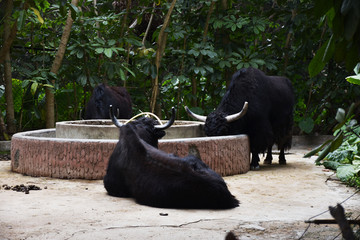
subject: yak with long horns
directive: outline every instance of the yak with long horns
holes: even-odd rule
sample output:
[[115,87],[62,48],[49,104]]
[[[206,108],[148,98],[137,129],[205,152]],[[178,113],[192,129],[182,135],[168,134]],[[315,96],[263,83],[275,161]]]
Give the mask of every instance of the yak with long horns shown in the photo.
[[[216,110],[207,116],[202,116],[194,113],[185,107],[189,115],[198,120],[205,122],[204,131],[209,136],[213,136],[243,134],[248,134],[250,142],[250,149],[252,154],[251,169],[258,169],[260,160],[258,154],[263,153],[267,150],[267,155],[264,162],[266,164],[272,164],[272,147],[275,143],[280,150],[279,159],[279,164],[286,164],[285,154],[285,150],[291,148],[292,136],[294,93],[290,80],[284,77],[274,76],[268,76],[258,69],[250,68],[240,70],[233,75],[229,87]],[[241,112],[242,107],[247,108],[247,101],[248,105],[247,113]]]
[[[157,134],[165,128],[159,129],[158,125],[144,123],[143,120],[136,122],[131,122],[125,125],[120,125],[112,114],[113,123],[120,128],[120,138],[109,160],[106,176],[104,178],[104,186],[110,195],[119,197],[134,198],[137,203],[153,207],[191,209],[227,209],[237,207],[239,204],[238,200],[231,194],[221,176],[216,173],[198,158],[190,155],[183,158],[170,154],[164,152],[156,148],[158,139],[163,134]],[[172,119],[175,117],[174,110]],[[166,128],[170,125],[166,123]]]

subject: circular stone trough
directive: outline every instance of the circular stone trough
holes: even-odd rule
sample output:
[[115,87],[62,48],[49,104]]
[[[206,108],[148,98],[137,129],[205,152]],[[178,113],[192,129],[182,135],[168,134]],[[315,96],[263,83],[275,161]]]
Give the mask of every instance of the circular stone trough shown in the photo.
[[[97,128],[107,128],[114,136],[110,138],[108,135],[103,135],[103,139],[96,139],[93,135],[91,138],[78,136],[64,136],[58,128],[61,123],[57,123],[56,129],[47,129],[17,133],[12,137],[11,146],[11,165],[12,171],[36,177],[48,177],[72,179],[72,178],[83,179],[102,179],[106,172],[108,160],[114,149],[118,141],[119,130],[108,120],[82,120],[85,121],[103,121],[106,123],[98,124]],[[204,137],[201,123],[189,121],[185,123],[177,120],[174,125],[166,130],[167,134],[167,138],[171,137],[174,139],[163,139],[159,141],[159,149],[169,153],[173,153],[181,157],[191,154],[198,156],[211,168],[222,176],[226,176],[245,173],[250,170],[250,160],[249,141],[247,135],[240,135],[213,137]],[[198,137],[189,135],[186,129],[190,124],[193,132],[198,132]],[[92,125],[88,122],[82,122],[77,125]],[[77,127],[76,120],[69,124]],[[90,132],[98,131],[92,126]],[[184,134],[189,138],[184,138]]]

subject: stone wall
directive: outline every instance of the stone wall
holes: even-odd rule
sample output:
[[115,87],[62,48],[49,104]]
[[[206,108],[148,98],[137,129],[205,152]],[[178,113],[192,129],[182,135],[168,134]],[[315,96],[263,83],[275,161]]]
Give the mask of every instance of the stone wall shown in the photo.
[[[42,177],[90,179],[102,179],[105,174],[108,160],[116,145],[117,140],[96,140],[70,139],[46,137],[40,136],[52,136],[56,129],[41,130],[15,134],[12,139],[11,149],[12,171],[36,177]],[[250,169],[250,162],[249,143],[246,135],[236,136],[201,138],[161,140],[158,147],[165,152],[173,153],[179,156],[186,156],[189,152],[198,156],[215,171],[224,176],[245,173]]]

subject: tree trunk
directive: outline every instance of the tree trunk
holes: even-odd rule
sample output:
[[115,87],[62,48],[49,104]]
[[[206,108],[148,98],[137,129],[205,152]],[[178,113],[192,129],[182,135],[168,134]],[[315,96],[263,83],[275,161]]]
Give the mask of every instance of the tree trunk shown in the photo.
[[[13,38],[11,40],[11,17],[13,6],[13,0],[7,0],[6,3],[5,15],[4,28],[4,39],[5,43],[8,41],[12,41],[8,46],[8,48],[4,50],[4,77],[5,87],[6,109],[7,131],[10,135],[15,133],[16,129],[14,111],[13,95],[12,90],[12,77],[11,68],[10,47],[12,42]],[[16,24],[14,24],[14,25],[16,29]]]
[[158,96],[159,86],[159,70],[162,56],[165,49],[167,37],[167,33],[165,33],[165,30],[168,26],[170,21],[170,17],[175,5],[176,1],[177,0],[173,0],[165,18],[164,23],[160,31],[157,42],[158,48],[156,52],[156,57],[155,61],[157,73],[152,85],[153,89],[152,90],[152,94],[150,104],[151,113],[155,111],[156,101]]
[[[61,39],[60,44],[51,68],[50,72],[57,74],[62,62],[65,53],[66,47],[70,34],[71,28],[73,23],[73,19],[72,19],[70,10],[69,9],[68,16],[66,22]],[[55,108],[54,93],[54,89],[49,87],[45,87],[46,101],[46,128],[54,128],[55,126]],[[71,4],[75,6],[79,5],[78,4],[78,0],[72,0]],[[51,79],[51,83],[54,87],[55,83],[55,79]]]
[[124,35],[125,29],[127,27],[127,23],[128,17],[130,11],[131,5],[131,0],[127,0],[126,12],[123,18],[123,19],[120,32],[120,37],[121,39]]
[[[3,41],[3,45],[1,49],[0,50],[0,64],[2,64],[5,60],[5,54],[10,51],[10,46],[11,48],[12,43],[15,38],[17,31],[17,22],[15,21],[10,31],[10,34],[7,35],[7,38],[5,38],[5,33],[4,33],[3,37],[4,37]],[[12,5],[12,0],[8,0],[11,4]],[[4,28],[6,25],[6,23],[4,23]],[[7,15],[7,10],[5,10],[5,11]],[[11,17],[11,13],[10,11],[10,15]],[[6,5],[8,5],[7,2]],[[5,28],[4,31],[5,32]]]

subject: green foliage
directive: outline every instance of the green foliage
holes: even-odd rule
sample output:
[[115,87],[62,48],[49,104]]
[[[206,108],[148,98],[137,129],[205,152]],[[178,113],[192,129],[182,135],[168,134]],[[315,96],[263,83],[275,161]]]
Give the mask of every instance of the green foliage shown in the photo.
[[[41,112],[43,108],[43,104],[44,94],[42,94],[40,88],[36,82],[25,81],[21,81],[18,79],[13,79],[12,83],[13,87],[14,108],[15,116],[20,131],[25,128],[40,128],[44,122]],[[5,95],[0,96],[0,112],[6,112]]]
[[312,129],[313,131],[314,125],[314,120],[313,122],[312,118],[308,117],[306,118],[304,118],[300,120],[299,124],[299,128],[306,133],[311,133]]
[[[158,100],[163,118],[167,117],[168,111],[173,106],[177,106],[179,119],[188,118],[182,106],[197,107],[204,114],[211,112],[219,103],[234,72],[243,67],[256,67],[271,75],[285,75],[293,82],[296,97],[295,120],[295,134],[329,133],[336,122],[331,116],[336,113],[336,109],[352,102],[360,95],[360,89],[343,79],[347,74],[344,61],[350,59],[356,52],[354,46],[339,38],[339,34],[335,31],[344,21],[336,22],[341,14],[332,1],[288,1],[273,2],[261,0],[236,2],[229,0],[225,10],[220,2],[216,2],[210,18],[207,35],[203,36],[209,11],[213,1],[208,0],[196,1],[178,0],[172,15],[170,24],[166,31],[167,35],[166,46],[159,71],[159,83],[160,91]],[[153,1],[142,0],[132,5],[128,14],[125,7],[114,9],[110,2],[98,1],[95,7],[93,1],[79,1],[79,8],[75,7],[68,1],[56,1],[36,0],[30,3],[32,8],[24,9],[21,1],[16,1],[13,16],[18,22],[18,31],[12,51],[13,78],[23,81],[33,99],[37,99],[37,110],[29,110],[38,121],[29,121],[28,128],[36,128],[43,123],[44,86],[55,78],[57,82],[53,88],[55,94],[57,121],[78,119],[94,87],[102,81],[112,85],[126,85],[134,104],[134,112],[148,111],[152,88],[152,80],[156,77],[155,56],[157,48],[157,38],[169,5],[162,0],[153,10]],[[60,39],[69,9],[74,21],[62,66],[56,77],[49,73]],[[149,18],[154,9],[155,13],[148,37],[142,42]],[[313,54],[321,49],[321,54],[316,54],[314,62],[308,67]],[[355,16],[351,9],[344,7],[346,15]],[[133,28],[128,27],[137,19],[137,25]],[[198,106],[190,106],[195,101]],[[195,87],[197,95],[192,94]],[[22,109],[21,104],[15,110]],[[22,93],[15,96],[22,98]],[[123,22],[127,15],[127,23]],[[311,77],[307,73],[311,69]],[[358,36],[355,32],[353,39]]]
[[338,124],[334,129],[334,134],[335,138],[326,142],[305,155],[304,157],[309,157],[319,152],[319,154],[315,162],[318,164],[322,164],[329,169],[335,170],[338,178],[342,181],[354,186],[360,187],[359,181],[360,175],[360,126],[355,119],[352,119],[355,106],[354,103],[350,108],[347,115],[343,109],[338,109],[335,119],[337,120]]
[[359,63],[355,66],[354,71],[356,75],[346,77],[346,80],[351,83],[354,84],[360,85],[360,63]]
[[310,77],[313,77],[319,73],[332,58],[338,62],[345,61],[347,70],[351,70],[360,60],[359,49],[358,43],[360,39],[360,15],[360,2],[357,0],[346,0],[341,3],[337,1],[326,1],[322,0],[320,1],[316,1],[315,12],[318,16],[322,16],[322,20],[319,25],[325,27],[326,23],[330,28],[332,33],[330,37],[320,48],[316,53],[309,66],[309,71]]

